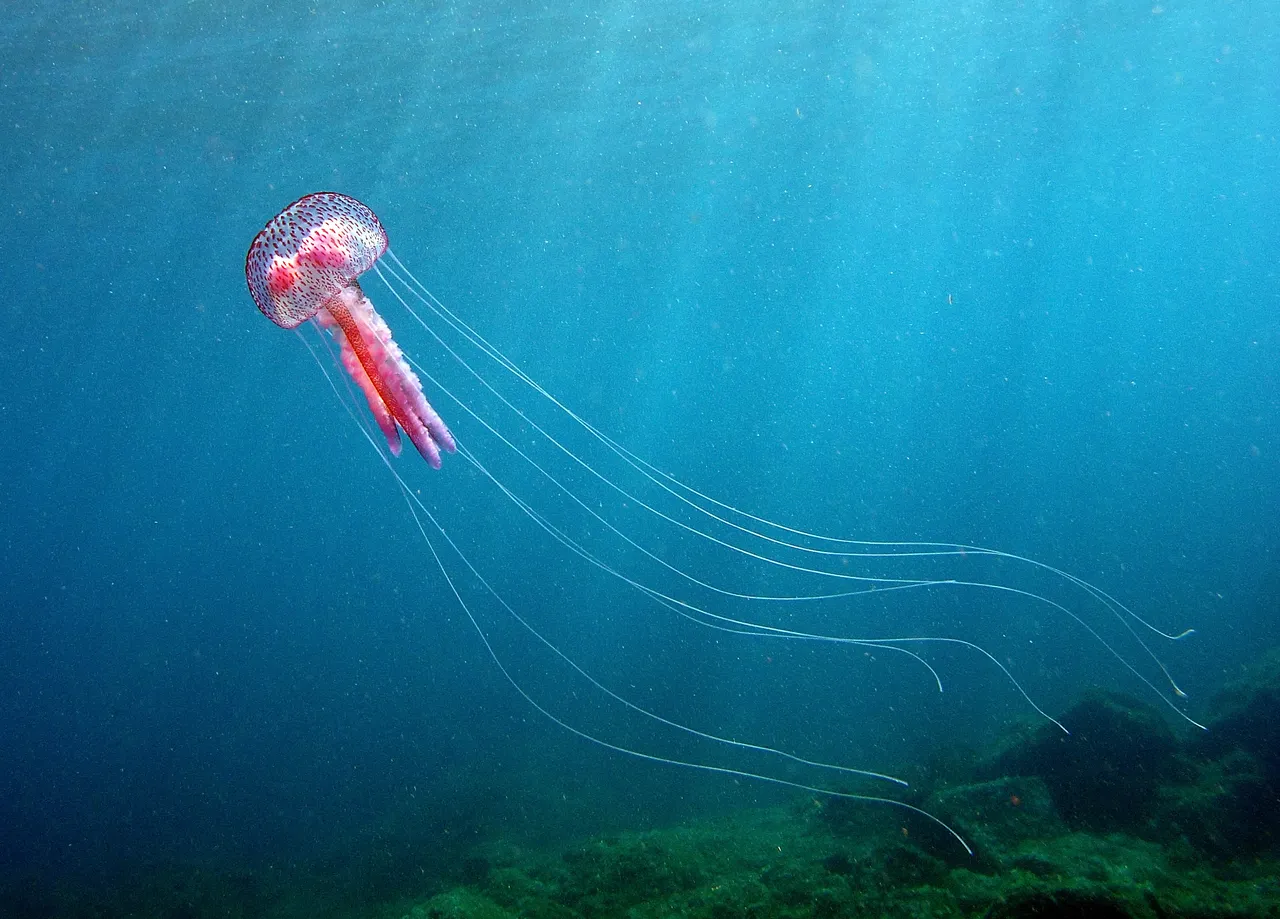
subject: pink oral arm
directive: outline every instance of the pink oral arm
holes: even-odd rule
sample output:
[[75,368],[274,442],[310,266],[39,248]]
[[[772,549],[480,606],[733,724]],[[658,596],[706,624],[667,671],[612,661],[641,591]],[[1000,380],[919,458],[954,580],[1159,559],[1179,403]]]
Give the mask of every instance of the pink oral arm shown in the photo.
[[[393,455],[398,457],[402,451],[402,443],[397,425],[377,389],[362,366],[356,353],[342,329],[330,320],[341,346],[341,359],[344,367],[363,392],[377,424],[384,436]],[[323,311],[320,315],[328,316]]]
[[371,408],[393,452],[398,455],[400,445],[396,423],[403,429],[424,459],[434,468],[442,467],[440,451],[455,453],[456,444],[446,425],[426,400],[420,382],[392,337],[389,329],[358,285],[352,284],[326,302],[326,311],[341,329],[352,354],[353,364],[362,372],[358,375],[348,362],[344,345],[344,364],[365,393]]

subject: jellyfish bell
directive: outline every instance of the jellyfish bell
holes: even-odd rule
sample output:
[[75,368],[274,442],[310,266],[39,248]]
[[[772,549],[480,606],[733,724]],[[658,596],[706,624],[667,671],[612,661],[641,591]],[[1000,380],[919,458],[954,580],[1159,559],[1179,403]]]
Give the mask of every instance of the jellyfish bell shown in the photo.
[[388,237],[375,213],[356,199],[336,193],[312,193],[290,204],[257,234],[246,256],[246,278],[252,297],[262,313],[282,328],[293,329],[310,319],[331,332],[340,346],[342,365],[362,391],[393,456],[401,453],[400,429],[433,468],[442,467],[441,452],[454,453],[457,446],[446,425],[426,399],[419,379],[405,359],[390,330],[360,286],[357,277],[372,268],[388,249]]
[[[848,790],[852,781],[906,785],[888,773],[828,761],[835,757],[796,747],[812,738],[767,744],[695,724],[696,717],[633,697],[586,660],[596,631],[553,623],[569,614],[563,603],[530,613],[540,585],[519,580],[546,576],[548,561],[519,540],[540,539],[573,570],[572,582],[588,580],[618,592],[589,608],[618,619],[656,611],[658,632],[669,622],[712,636],[709,653],[733,654],[737,642],[780,642],[841,655],[852,648],[905,662],[932,688],[943,689],[939,650],[969,656],[1038,716],[1058,724],[1015,674],[1014,655],[994,654],[987,644],[1003,630],[953,624],[945,635],[882,618],[877,629],[866,614],[874,602],[914,606],[922,596],[966,594],[974,616],[1019,604],[1052,615],[1095,643],[1102,657],[1192,723],[1178,703],[1182,693],[1149,643],[1152,637],[1176,640],[1189,634],[1162,631],[1102,589],[1052,565],[1000,550],[961,543],[872,541],[832,536],[758,515],[702,492],[631,451],[560,400],[432,294],[389,248],[387,233],[373,211],[353,198],[329,192],[305,196],[284,209],[255,238],[246,257],[247,284],[259,309],[282,329],[313,323],[337,344],[340,363],[362,393],[386,446],[362,424],[361,429],[392,475],[438,572],[504,678],[540,715],[581,739],[640,760],[906,809],[938,824],[968,848],[961,836],[935,816],[888,793]],[[399,455],[402,430],[432,467],[441,468],[441,452],[457,453],[487,496],[507,508],[497,538],[518,547],[530,566],[518,575],[483,568],[474,559],[481,546],[463,542],[439,518],[460,508],[434,504],[405,482],[406,469],[385,454]],[[392,298],[460,375],[445,386],[438,366],[405,354],[357,281],[367,271],[381,278]],[[565,679],[532,690],[527,675],[541,670],[493,639],[499,622]],[[457,440],[425,398],[422,380],[454,406],[448,412],[467,434]],[[598,717],[574,708],[581,698],[595,699],[608,714]],[[793,671],[791,681],[805,694],[810,688]],[[583,638],[580,654],[567,649],[574,637]],[[862,615],[849,619],[848,609],[860,602]],[[773,680],[787,680],[784,668],[774,668]]]

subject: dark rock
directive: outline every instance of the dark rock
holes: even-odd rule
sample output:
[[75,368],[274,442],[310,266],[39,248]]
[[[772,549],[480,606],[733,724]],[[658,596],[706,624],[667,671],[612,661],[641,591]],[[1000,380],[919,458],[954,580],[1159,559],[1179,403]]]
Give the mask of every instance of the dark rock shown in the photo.
[[995,904],[985,915],[990,919],[1093,919],[1131,919],[1133,914],[1123,903],[1105,895],[1064,890],[1060,891],[1037,892],[1013,897]]
[[1057,812],[1070,828],[1104,832],[1139,829],[1152,814],[1162,784],[1186,772],[1179,760],[1177,738],[1157,710],[1142,702],[1117,693],[1093,692],[1066,712],[1060,719],[1069,734],[1051,724],[1041,726],[1030,737],[1005,749],[978,772],[988,778],[1003,776],[1038,776],[1045,782]]
[[997,867],[1004,856],[1025,840],[1053,838],[1067,832],[1067,827],[1057,813],[1046,781],[1036,776],[1022,777],[1003,777],[984,782],[956,786],[938,791],[926,802],[925,809],[945,822],[963,836],[979,857],[977,868]]
[[1280,848],[1280,806],[1274,785],[1266,779],[1264,767],[1256,757],[1242,750],[1234,750],[1219,759],[1197,764],[1197,777],[1194,782],[1169,786],[1162,790],[1152,823],[1158,837],[1170,843],[1185,843],[1198,852],[1219,860],[1228,860]]
[[884,847],[877,853],[883,875],[891,884],[902,886],[916,886],[936,883],[945,878],[949,869],[946,862],[903,840]]
[[1196,850],[1221,860],[1280,850],[1280,650],[1272,650],[1213,698],[1206,731],[1194,736],[1187,746],[1196,770],[1192,781],[1163,790],[1155,822],[1163,839],[1188,843]]
[[855,869],[855,865],[851,858],[846,854],[842,852],[837,852],[825,858],[822,863],[824,868],[830,873],[842,876],[847,876],[852,875]]
[[1210,704],[1210,717],[1207,731],[1195,738],[1191,746],[1193,751],[1207,758],[1217,758],[1233,750],[1243,750],[1253,755],[1263,767],[1266,779],[1274,785],[1280,785],[1280,649],[1270,652],[1214,697]]

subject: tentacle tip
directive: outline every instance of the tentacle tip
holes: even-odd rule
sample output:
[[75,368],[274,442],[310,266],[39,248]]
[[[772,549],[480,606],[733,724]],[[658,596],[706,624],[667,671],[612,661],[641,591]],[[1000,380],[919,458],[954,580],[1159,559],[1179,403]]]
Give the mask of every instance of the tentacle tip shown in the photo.
[[1173,640],[1180,640],[1196,634],[1196,629],[1192,628],[1188,628],[1178,635],[1174,636]]

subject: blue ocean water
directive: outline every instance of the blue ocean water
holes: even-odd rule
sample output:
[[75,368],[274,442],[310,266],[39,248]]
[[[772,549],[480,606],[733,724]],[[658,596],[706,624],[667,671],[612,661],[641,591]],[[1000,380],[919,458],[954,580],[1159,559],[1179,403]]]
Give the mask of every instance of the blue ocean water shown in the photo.
[[[326,380],[348,395],[322,341],[280,331],[256,311],[243,282],[244,251],[263,223],[302,193],[341,190],[376,210],[398,255],[440,299],[562,400],[650,462],[715,497],[798,528],[874,540],[935,540],[994,547],[1064,569],[1106,590],[1155,625],[1197,635],[1172,644],[1136,627],[1187,693],[1193,718],[1221,683],[1276,642],[1280,487],[1280,189],[1280,12],[1250,3],[839,3],[289,4],[47,4],[6,13],[0,37],[4,361],[0,361],[0,650],[0,857],[8,869],[56,875],[173,858],[248,864],[319,859],[387,840],[449,845],[510,834],[544,839],[786,798],[785,788],[639,760],[596,746],[545,718],[507,682],[452,593],[392,476]],[[920,651],[941,677],[899,650],[745,638],[692,624],[562,549],[460,456],[435,473],[410,451],[392,464],[483,574],[558,647],[638,704],[707,730],[900,775],[944,747],[1037,715],[994,664],[999,660],[1049,713],[1099,682],[1160,704],[1167,687],[1117,617],[1082,611],[1155,686],[1146,685],[1067,613],[1008,593],[929,589],[760,617],[776,626],[860,637],[954,636],[994,654],[931,645]],[[748,752],[714,751],[647,726],[601,697],[497,606],[429,524],[424,525],[513,680],[561,719],[612,744],[749,771],[764,767]],[[792,590],[786,577],[731,560],[603,487],[476,388],[379,281],[365,283],[405,351],[471,394],[480,417],[549,464],[637,541],[749,593]],[[681,579],[635,556],[428,381],[428,394],[462,440],[585,544],[674,593]],[[1003,565],[985,575],[1015,589],[1044,590],[1044,573]],[[592,448],[562,416],[557,431],[575,451]],[[774,775],[804,784],[811,774],[775,763]],[[894,570],[935,578],[925,559]]]

